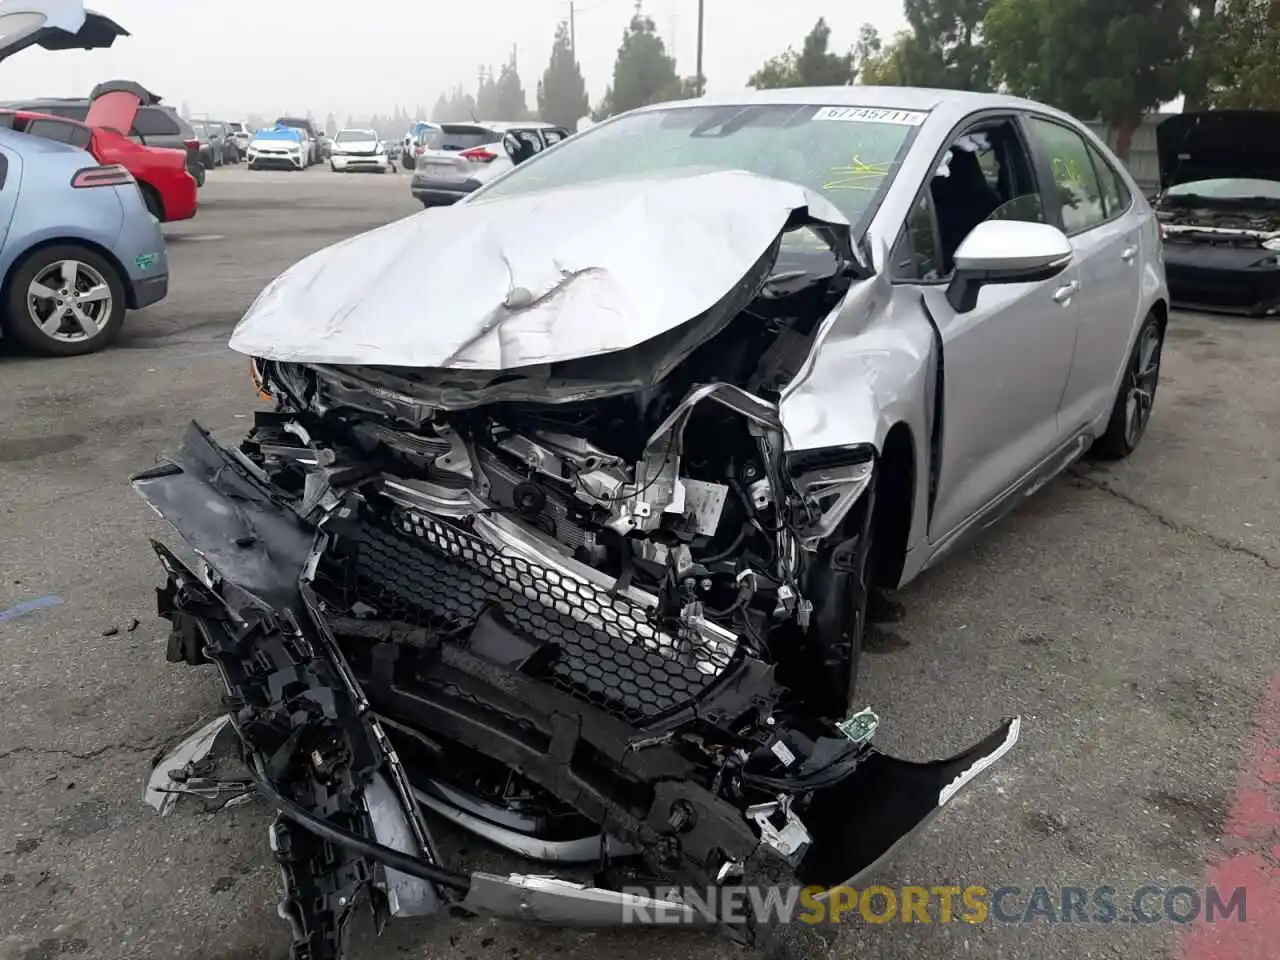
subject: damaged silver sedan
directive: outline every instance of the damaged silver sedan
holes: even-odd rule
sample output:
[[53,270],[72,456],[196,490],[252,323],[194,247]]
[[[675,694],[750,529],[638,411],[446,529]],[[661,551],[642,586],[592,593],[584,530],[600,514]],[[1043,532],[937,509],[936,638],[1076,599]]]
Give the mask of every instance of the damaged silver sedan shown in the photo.
[[[1071,119],[1036,104],[997,96],[849,87],[659,105],[617,117],[524,162],[454,207],[420,213],[326,249],[297,264],[264,290],[231,337],[270,407],[234,449],[193,424],[179,451],[133,480],[139,494],[180,533],[199,559],[190,565],[159,544],[171,661],[217,665],[228,712],[159,765],[148,794],[163,807],[176,789],[212,796],[252,788],[280,812],[271,832],[297,957],[338,958],[349,911],[367,901],[380,916],[422,916],[452,905],[471,912],[566,923],[618,923],[635,897],[622,888],[854,883],[1017,741],[1019,721],[992,717],[993,733],[951,759],[923,764],[894,759],[872,745],[879,718],[854,698],[860,646],[880,590],[903,584],[1084,453],[1123,457],[1138,445],[1152,408],[1167,310],[1159,234],[1142,195],[1103,145]],[[523,875],[464,874],[442,862],[430,830],[436,816],[542,865]],[[231,786],[204,776],[200,762],[223,727],[236,732],[249,775]],[[700,918],[744,942],[764,944],[776,931],[703,912]],[[584,866],[596,871],[591,886],[566,879]]]

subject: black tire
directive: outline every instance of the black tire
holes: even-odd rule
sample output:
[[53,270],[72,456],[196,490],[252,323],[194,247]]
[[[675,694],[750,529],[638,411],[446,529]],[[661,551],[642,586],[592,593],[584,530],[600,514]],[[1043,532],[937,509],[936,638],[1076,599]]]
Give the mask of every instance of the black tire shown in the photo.
[[154,188],[149,185],[139,182],[139,189],[148,210],[156,219],[162,222],[164,221],[164,215],[163,202],[158,193]]
[[1138,447],[1149,423],[1158,384],[1165,328],[1164,322],[1153,312],[1146,317],[1139,331],[1125,368],[1106,431],[1093,444],[1089,454],[1096,459],[1114,461],[1126,458]]
[[[39,249],[20,261],[9,276],[5,294],[3,323],[5,334],[30,353],[46,356],[77,356],[96,352],[104,348],[116,338],[123,323],[127,306],[125,286],[116,267],[97,251],[75,244],[59,244]],[[110,291],[111,303],[109,313],[96,334],[79,340],[60,340],[43,332],[29,313],[28,291],[32,282],[52,265],[67,260],[77,261],[93,269],[102,277]]]

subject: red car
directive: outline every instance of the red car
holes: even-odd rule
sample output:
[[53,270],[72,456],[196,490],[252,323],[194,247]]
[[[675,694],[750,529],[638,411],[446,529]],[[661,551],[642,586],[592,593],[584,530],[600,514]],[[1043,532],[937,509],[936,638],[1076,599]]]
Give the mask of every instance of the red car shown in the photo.
[[147,146],[135,142],[119,131],[131,129],[138,106],[155,98],[137,84],[117,81],[97,87],[84,122],[23,110],[0,110],[0,126],[80,147],[90,153],[100,165],[121,165],[133,175],[151,212],[162,222],[186,220],[195,216],[198,208],[197,183],[188,170],[186,151]]

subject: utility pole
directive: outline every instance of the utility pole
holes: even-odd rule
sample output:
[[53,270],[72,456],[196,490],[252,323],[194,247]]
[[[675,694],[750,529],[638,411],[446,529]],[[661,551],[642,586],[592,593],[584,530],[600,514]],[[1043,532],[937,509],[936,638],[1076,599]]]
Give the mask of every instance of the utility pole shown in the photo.
[[704,11],[705,0],[698,0],[697,34],[696,45],[696,81],[697,93],[699,97],[703,96],[705,84],[703,73]]
[[569,26],[571,50],[575,65],[577,64],[576,53],[576,13],[574,0],[569,0]]

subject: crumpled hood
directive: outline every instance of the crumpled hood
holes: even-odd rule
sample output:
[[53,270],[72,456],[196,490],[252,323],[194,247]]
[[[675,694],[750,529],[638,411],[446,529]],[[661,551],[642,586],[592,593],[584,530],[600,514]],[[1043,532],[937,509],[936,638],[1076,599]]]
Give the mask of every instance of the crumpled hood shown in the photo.
[[471,201],[419,213],[317,252],[286,271],[262,292],[233,331],[229,346],[246,355],[287,362],[494,370],[557,362],[628,349],[701,315],[726,296],[758,262],[797,211],[847,229],[849,223],[830,202],[800,186],[739,171],[718,171],[656,179],[616,180],[486,201],[481,194]]

